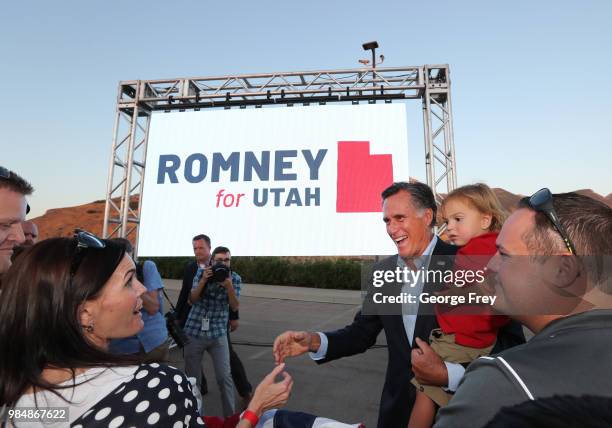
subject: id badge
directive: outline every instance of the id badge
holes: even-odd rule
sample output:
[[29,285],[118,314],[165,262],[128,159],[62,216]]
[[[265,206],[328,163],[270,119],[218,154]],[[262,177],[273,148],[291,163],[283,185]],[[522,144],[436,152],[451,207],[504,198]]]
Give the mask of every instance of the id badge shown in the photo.
[[202,318],[202,322],[201,329],[203,331],[208,331],[210,327],[210,322],[208,318]]

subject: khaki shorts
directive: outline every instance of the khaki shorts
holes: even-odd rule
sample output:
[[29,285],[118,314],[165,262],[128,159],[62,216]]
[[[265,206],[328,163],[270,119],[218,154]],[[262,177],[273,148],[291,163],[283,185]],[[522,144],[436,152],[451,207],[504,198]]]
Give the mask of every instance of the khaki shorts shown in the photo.
[[[432,348],[444,361],[454,363],[469,363],[482,356],[489,355],[494,345],[483,348],[473,348],[460,345],[455,343],[455,334],[444,334],[441,329],[433,329],[430,335],[430,344]],[[441,407],[447,404],[454,395],[447,392],[442,387],[429,385],[422,385],[414,378],[410,381],[418,390],[424,393],[438,405]]]

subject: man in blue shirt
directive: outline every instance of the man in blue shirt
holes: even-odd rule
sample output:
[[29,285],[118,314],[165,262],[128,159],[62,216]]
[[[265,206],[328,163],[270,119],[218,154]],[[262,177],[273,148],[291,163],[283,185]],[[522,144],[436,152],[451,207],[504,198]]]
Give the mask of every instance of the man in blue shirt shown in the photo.
[[[191,340],[184,348],[185,372],[188,377],[195,377],[199,385],[201,374],[201,362],[204,351],[208,351],[213,361],[216,379],[220,389],[224,416],[230,416],[235,413],[234,392],[234,385],[231,374],[229,348],[227,333],[230,307],[235,312],[239,306],[238,298],[240,294],[241,278],[237,273],[230,271],[230,275],[220,282],[213,280],[213,267],[204,268],[199,267],[194,278],[189,300],[192,306],[185,325],[185,332]],[[229,269],[231,264],[231,254],[229,249],[225,247],[216,247],[212,254],[213,265],[221,263]]]
[[[137,276],[148,291],[141,296],[143,302],[142,317],[145,327],[136,335],[128,338],[112,340],[108,349],[113,353],[142,355],[145,362],[163,362],[168,360],[169,355],[168,332],[166,326],[166,321],[163,315],[163,304],[160,291],[163,287],[161,277],[154,262],[148,260],[141,264],[137,264]],[[119,237],[115,240],[126,245],[128,253],[132,254],[132,244],[127,240]]]

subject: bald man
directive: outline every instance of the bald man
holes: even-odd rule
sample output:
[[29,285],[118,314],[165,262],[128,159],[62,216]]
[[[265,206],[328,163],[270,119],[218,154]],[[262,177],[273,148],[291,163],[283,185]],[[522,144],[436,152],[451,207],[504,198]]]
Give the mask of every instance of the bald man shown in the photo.
[[22,227],[25,239],[24,243],[20,245],[25,248],[32,246],[37,243],[39,233],[37,225],[31,221],[22,221]]

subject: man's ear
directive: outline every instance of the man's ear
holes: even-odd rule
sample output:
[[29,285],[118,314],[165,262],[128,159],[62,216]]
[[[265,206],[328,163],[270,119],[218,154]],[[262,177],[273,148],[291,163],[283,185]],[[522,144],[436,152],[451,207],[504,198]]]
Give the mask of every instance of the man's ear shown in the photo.
[[423,215],[428,225],[432,223],[433,217],[433,210],[429,208],[428,208],[424,210],[424,214]]
[[481,214],[481,224],[480,226],[482,230],[489,230],[492,220],[492,215],[490,214]]
[[576,284],[577,280],[580,276],[581,272],[581,266],[577,258],[577,257],[569,255],[554,255],[550,257],[554,266],[549,270],[548,274],[550,282],[559,288],[569,288]]

